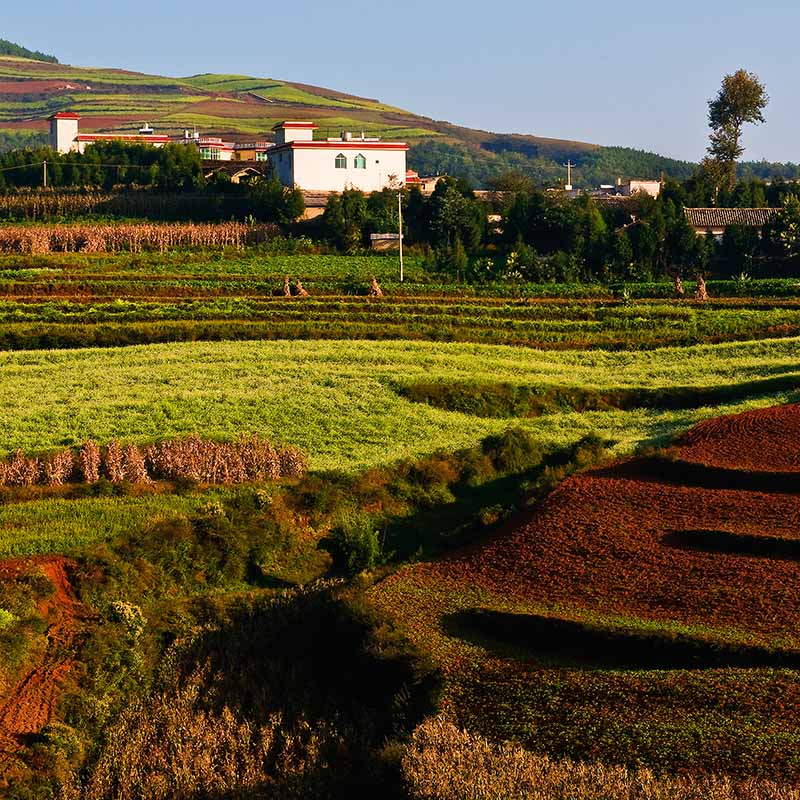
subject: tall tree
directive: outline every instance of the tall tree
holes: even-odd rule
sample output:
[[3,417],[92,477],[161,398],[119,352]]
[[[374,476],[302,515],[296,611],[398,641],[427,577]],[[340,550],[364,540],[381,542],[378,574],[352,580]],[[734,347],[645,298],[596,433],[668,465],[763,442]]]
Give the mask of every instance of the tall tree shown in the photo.
[[716,98],[709,102],[709,123],[711,130],[708,152],[712,160],[719,168],[719,177],[723,187],[729,191],[734,187],[736,180],[736,164],[744,150],[741,141],[743,125],[748,124],[759,124],[764,123],[763,111],[769,100],[765,87],[756,74],[741,69],[731,75],[726,75]]

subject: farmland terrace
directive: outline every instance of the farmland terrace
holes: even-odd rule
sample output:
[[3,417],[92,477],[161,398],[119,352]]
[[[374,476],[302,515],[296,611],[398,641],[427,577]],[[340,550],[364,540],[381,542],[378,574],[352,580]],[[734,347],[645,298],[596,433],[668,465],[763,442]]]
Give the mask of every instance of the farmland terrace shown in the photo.
[[[571,758],[558,766],[576,777],[590,760],[628,788],[663,779],[641,771],[643,764],[694,779],[705,773],[799,781],[800,640],[797,635],[798,477],[800,302],[794,280],[708,282],[712,301],[673,300],[671,284],[630,285],[624,294],[602,285],[460,284],[430,270],[424,256],[410,256],[403,285],[393,256],[273,253],[267,243],[236,240],[256,233],[231,226],[177,229],[170,236],[207,237],[207,243],[98,252],[5,253],[0,274],[0,653],[0,773],[21,797],[49,796],[67,784],[84,800],[114,796],[161,797],[166,785],[188,797],[225,797],[232,792],[311,797],[354,796],[355,789],[416,800],[405,771],[418,724],[433,714],[498,742],[510,737],[533,753]],[[305,285],[311,296],[282,295],[285,275]],[[368,296],[373,275],[385,296]]]

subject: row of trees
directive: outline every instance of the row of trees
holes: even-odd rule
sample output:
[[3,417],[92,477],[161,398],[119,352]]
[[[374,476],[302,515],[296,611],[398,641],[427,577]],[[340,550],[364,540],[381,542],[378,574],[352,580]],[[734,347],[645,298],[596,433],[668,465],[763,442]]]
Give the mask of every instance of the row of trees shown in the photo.
[[[710,236],[697,236],[683,210],[695,200],[696,181],[668,182],[657,199],[641,193],[623,202],[601,203],[586,195],[573,199],[560,192],[544,192],[518,181],[515,191],[497,192],[491,205],[477,198],[466,182],[449,178],[441,181],[430,198],[413,189],[401,193],[405,244],[431,252],[431,262],[442,272],[474,280],[518,279],[538,282],[613,281],[645,281],[709,271],[724,277],[741,274],[792,274],[798,270],[794,258],[800,254],[800,203],[785,183],[774,197],[783,204],[776,221],[763,230],[731,226],[720,243]],[[367,196],[353,189],[330,198],[323,216],[309,232],[340,250],[354,252],[368,246],[370,233],[398,230],[398,193],[389,189]],[[764,197],[774,188],[750,181],[735,186],[731,192],[739,198]]]
[[108,191],[134,187],[170,193],[222,192],[245,199],[249,214],[257,219],[289,226],[302,215],[305,207],[302,190],[284,187],[274,176],[255,179],[246,184],[232,184],[229,176],[219,172],[206,181],[198,148],[177,144],[168,144],[162,148],[116,141],[95,143],[83,153],[60,154],[48,148],[16,150],[0,155],[0,193],[43,186],[45,168],[48,185],[54,189],[99,188]]
[[116,141],[96,143],[81,153],[58,153],[47,147],[11,151],[0,155],[0,192],[12,189],[41,187],[43,183],[43,163],[47,161],[47,181],[49,186],[58,188],[73,187],[100,187],[108,189],[118,186],[144,186],[166,191],[193,191],[203,187],[204,182],[201,159],[197,148],[176,144],[168,144],[162,148]]

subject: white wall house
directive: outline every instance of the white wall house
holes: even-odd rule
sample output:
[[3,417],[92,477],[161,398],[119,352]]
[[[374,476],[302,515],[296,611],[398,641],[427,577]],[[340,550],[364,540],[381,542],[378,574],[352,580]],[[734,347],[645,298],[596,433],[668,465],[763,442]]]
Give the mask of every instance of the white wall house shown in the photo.
[[157,147],[162,147],[170,141],[170,136],[152,134],[152,129],[146,126],[137,134],[81,134],[79,128],[80,115],[70,112],[59,112],[50,118],[50,147],[60,153],[78,152],[83,153],[90,144],[106,141],[122,141],[141,144],[147,144]]
[[377,138],[356,137],[346,132],[340,137],[314,141],[313,134],[317,127],[312,121],[285,121],[274,127],[276,134],[276,145],[268,150],[269,161],[281,183],[308,191],[340,192],[347,188],[355,188],[367,192],[405,185],[407,144],[402,142],[384,142]]

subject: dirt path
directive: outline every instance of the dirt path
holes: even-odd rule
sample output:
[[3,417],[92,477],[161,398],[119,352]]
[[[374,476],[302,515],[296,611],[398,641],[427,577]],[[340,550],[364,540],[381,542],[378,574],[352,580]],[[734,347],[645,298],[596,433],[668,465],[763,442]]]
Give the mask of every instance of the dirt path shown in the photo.
[[74,649],[88,615],[85,608],[76,600],[67,575],[67,568],[72,562],[62,557],[16,559],[0,562],[0,580],[13,580],[32,567],[38,567],[55,587],[55,593],[39,604],[39,610],[48,623],[46,647],[42,661],[26,672],[0,703],[0,786],[14,768],[17,755],[23,747],[25,737],[39,732],[46,726],[52,717],[63,680],[73,666]]

